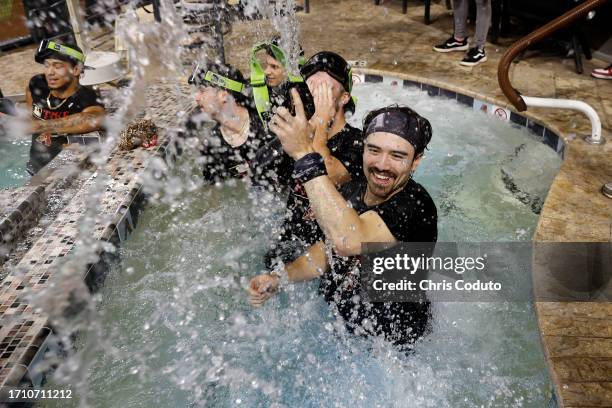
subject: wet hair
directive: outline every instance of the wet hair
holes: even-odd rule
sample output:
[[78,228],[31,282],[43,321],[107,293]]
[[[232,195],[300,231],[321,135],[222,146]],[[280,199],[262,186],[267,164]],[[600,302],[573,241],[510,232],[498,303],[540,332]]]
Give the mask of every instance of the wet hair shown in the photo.
[[[280,35],[276,35],[267,43],[277,47],[284,51],[280,43],[281,43],[281,39]],[[277,60],[277,57],[274,53],[272,49],[273,48],[268,45],[267,44],[264,48],[266,54],[276,60]],[[298,59],[304,57],[304,51],[301,45],[302,44],[298,44],[298,56],[297,54]],[[288,58],[287,54],[285,57]]]

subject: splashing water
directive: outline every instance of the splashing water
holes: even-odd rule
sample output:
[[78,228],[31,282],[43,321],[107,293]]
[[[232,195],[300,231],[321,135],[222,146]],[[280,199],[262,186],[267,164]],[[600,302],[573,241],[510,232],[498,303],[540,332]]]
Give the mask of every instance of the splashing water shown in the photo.
[[[414,352],[405,356],[383,341],[358,338],[346,333],[316,291],[316,283],[292,285],[260,310],[250,308],[245,290],[249,278],[262,271],[262,257],[281,218],[284,205],[277,199],[251,191],[242,182],[232,181],[223,186],[203,186],[193,180],[194,165],[186,155],[166,177],[188,187],[179,191],[155,190],[161,197],[142,214],[139,226],[121,251],[121,262],[115,265],[97,299],[101,332],[81,337],[81,349],[96,354],[87,373],[88,401],[95,406],[404,406],[437,407],[443,406],[528,407],[545,405],[549,383],[532,305],[523,303],[435,303],[432,332],[416,345]],[[360,85],[354,90],[360,101],[352,122],[357,124],[366,110],[392,103],[407,104],[432,121],[434,136],[427,155],[415,176],[431,193],[440,211],[440,241],[464,240],[497,241],[528,239],[532,234],[538,217],[505,188],[501,174],[503,164],[513,161],[517,168],[537,156],[541,165],[536,176],[518,183],[544,195],[560,163],[556,154],[526,133],[446,100],[428,97],[420,92],[382,85]],[[516,148],[524,143],[524,155],[515,155]]]

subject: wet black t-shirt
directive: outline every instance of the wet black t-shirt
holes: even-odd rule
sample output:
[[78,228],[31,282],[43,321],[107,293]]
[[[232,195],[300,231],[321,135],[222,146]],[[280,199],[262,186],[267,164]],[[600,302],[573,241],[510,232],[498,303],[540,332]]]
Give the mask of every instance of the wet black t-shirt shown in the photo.
[[[274,258],[278,257],[285,263],[291,261],[301,254],[311,245],[323,239],[324,235],[315,218],[303,185],[291,177],[294,161],[290,159],[278,167],[281,178],[289,181],[289,194],[287,202],[287,210],[280,238],[274,249],[266,257],[266,267],[272,267],[274,263]],[[362,132],[347,123],[342,130],[335,135],[328,141],[327,145],[330,150],[331,155],[341,162],[350,174],[352,180],[363,179],[362,161],[363,157],[363,145]]]
[[[70,115],[82,112],[86,108],[92,106],[103,106],[96,92],[91,89],[79,85],[75,93],[65,99],[56,98],[50,95],[50,91],[43,73],[30,78],[29,89],[33,99],[32,110],[32,116],[37,119],[42,120],[51,120],[64,118]],[[48,146],[41,142],[39,133],[32,135],[32,142],[30,150],[30,157],[27,167],[28,171],[32,174],[36,173],[56,156],[62,149],[63,145],[67,143],[67,137],[64,135],[52,135],[51,140],[51,145]]]
[[215,125],[207,136],[202,141],[203,145],[201,152],[203,159],[203,174],[206,181],[213,182],[220,182],[229,178],[235,178],[244,176],[248,174],[248,163],[253,160],[257,151],[272,139],[270,135],[264,131],[256,112],[253,110],[249,109],[249,127],[248,136],[246,142],[239,146],[235,147],[231,145],[224,139],[219,125]]
[[[367,302],[360,299],[361,289],[359,279],[361,264],[360,256],[343,257],[333,254],[331,268],[321,277],[320,290],[327,301],[334,304],[350,329],[360,328],[371,334],[380,335],[397,344],[410,344],[426,331],[429,317],[429,302],[425,299],[421,302]],[[387,201],[372,207],[365,205],[364,200],[367,184],[365,179],[353,180],[341,187],[340,191],[349,204],[360,214],[374,210],[381,218],[397,241],[406,242],[437,242],[437,209],[431,197],[423,187],[411,179],[404,188]],[[365,318],[369,323],[363,327]]]

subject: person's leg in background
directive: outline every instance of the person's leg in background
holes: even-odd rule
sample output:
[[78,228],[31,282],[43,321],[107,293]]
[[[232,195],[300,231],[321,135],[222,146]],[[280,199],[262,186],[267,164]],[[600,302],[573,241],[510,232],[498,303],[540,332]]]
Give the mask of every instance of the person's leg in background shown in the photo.
[[491,23],[491,0],[476,0],[477,9],[476,18],[476,27],[475,34],[476,46],[480,49],[484,49],[485,44]]
[[468,50],[468,39],[466,33],[467,28],[468,0],[456,0],[453,2],[454,18],[454,30],[453,35],[443,43],[434,46],[432,50],[439,52],[464,51]]
[[[476,18],[475,43],[468,51],[460,64],[466,66],[473,66],[486,61],[487,59],[486,54],[484,49],[488,32],[491,22],[491,0],[475,0],[476,4]],[[457,17],[455,17],[455,24],[457,24]],[[467,14],[467,4],[465,7]],[[462,0],[462,2],[466,2],[466,0]],[[464,18],[468,18],[466,14]]]
[[467,39],[467,22],[469,10],[468,3],[469,0],[455,0],[453,3],[454,29],[454,39],[461,41]]

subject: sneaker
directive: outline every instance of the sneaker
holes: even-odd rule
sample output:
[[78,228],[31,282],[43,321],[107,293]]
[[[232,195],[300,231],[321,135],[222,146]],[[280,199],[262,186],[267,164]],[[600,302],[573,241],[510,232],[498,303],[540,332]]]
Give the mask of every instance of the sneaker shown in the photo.
[[443,52],[443,53],[455,51],[464,51],[468,50],[468,37],[461,41],[457,40],[452,36],[443,43],[438,45],[433,46],[433,50],[439,52]]
[[461,65],[466,66],[474,66],[480,63],[487,61],[487,58],[485,53],[484,48],[482,50],[475,47],[470,49],[460,63]]
[[593,70],[591,74],[593,77],[601,79],[612,79],[612,64],[611,64],[606,68],[598,68]]

